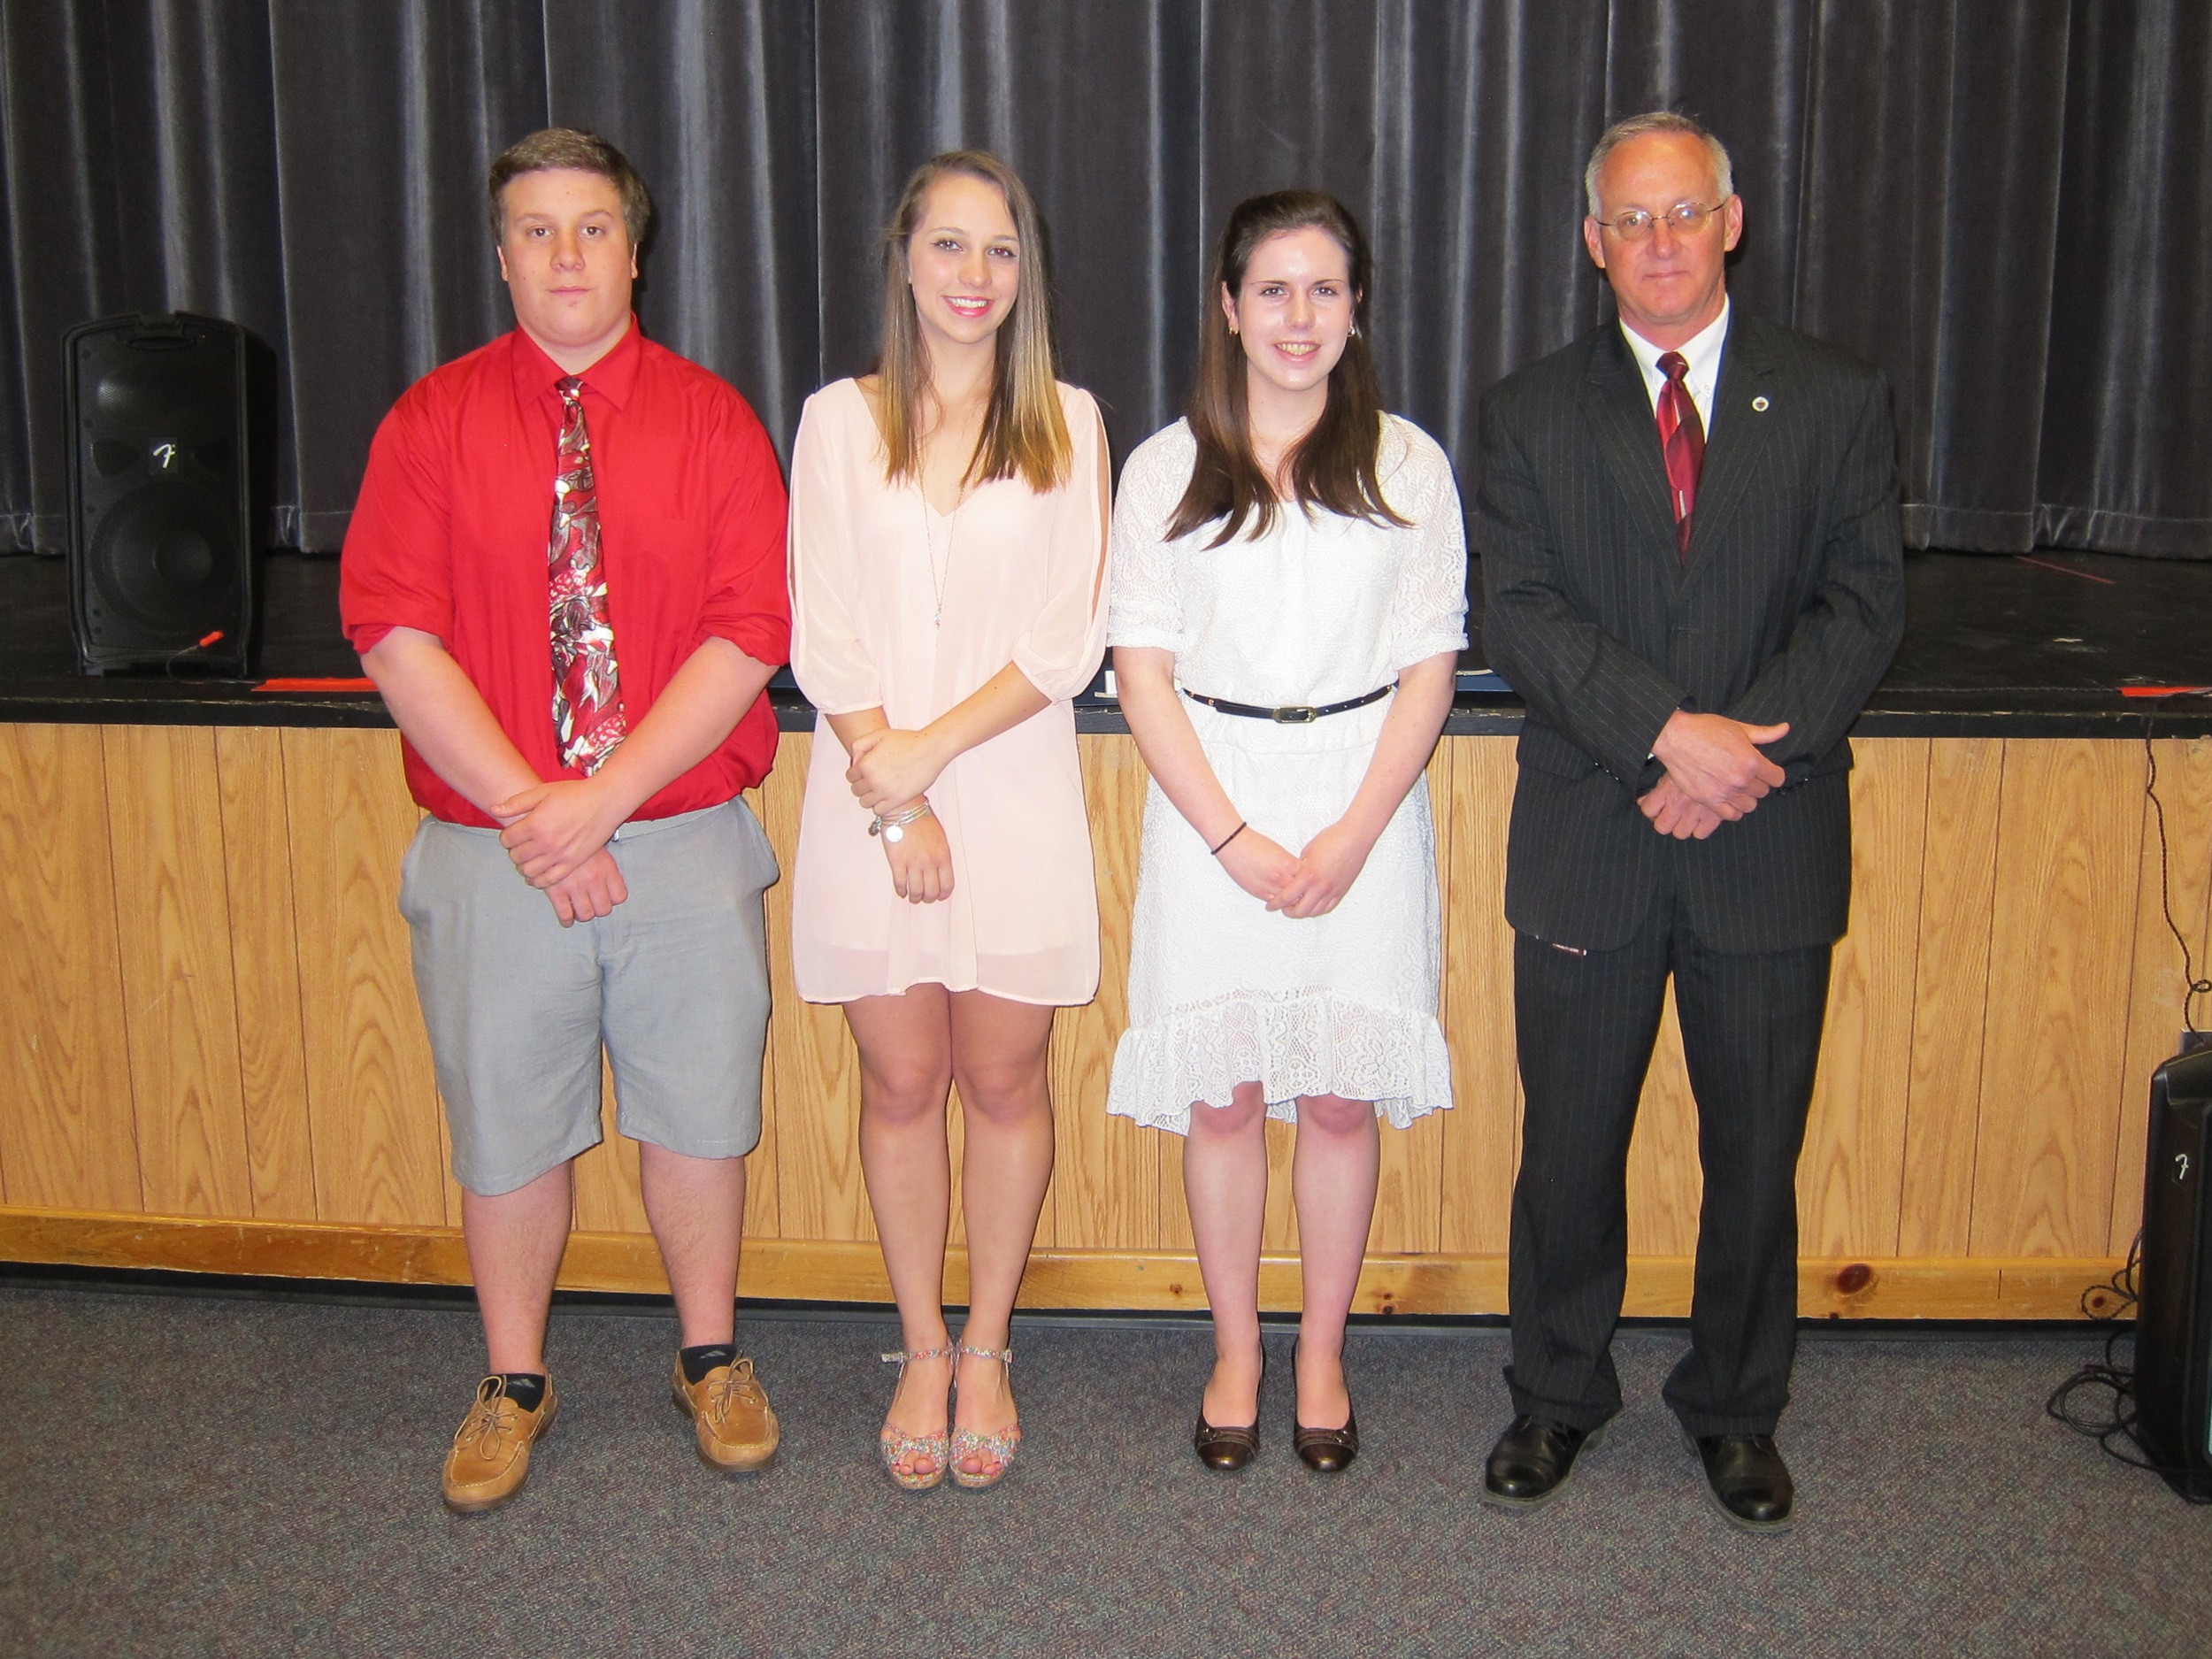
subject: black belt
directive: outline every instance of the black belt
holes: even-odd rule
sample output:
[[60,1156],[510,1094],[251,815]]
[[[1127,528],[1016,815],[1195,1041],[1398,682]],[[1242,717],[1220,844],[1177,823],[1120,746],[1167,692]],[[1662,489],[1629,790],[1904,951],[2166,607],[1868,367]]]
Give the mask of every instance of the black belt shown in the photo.
[[1182,695],[1224,713],[1241,717],[1270,719],[1280,725],[1308,725],[1321,718],[1351,710],[1377,702],[1394,689],[1394,685],[1386,685],[1357,697],[1322,706],[1295,705],[1271,708],[1242,703],[1198,694],[1184,687]]

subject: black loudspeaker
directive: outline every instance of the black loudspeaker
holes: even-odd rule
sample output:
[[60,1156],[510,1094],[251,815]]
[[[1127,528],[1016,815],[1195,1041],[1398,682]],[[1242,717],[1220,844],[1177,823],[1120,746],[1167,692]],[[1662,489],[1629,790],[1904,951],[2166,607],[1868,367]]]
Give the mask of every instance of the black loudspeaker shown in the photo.
[[2206,1202],[2206,1162],[2212,1155],[2212,1048],[2204,1048],[2166,1061],[2152,1078],[2134,1379],[2137,1439],[2175,1490],[2198,1502],[2212,1500],[2212,1207]]
[[180,313],[126,315],[81,325],[65,335],[66,411],[70,428],[67,557],[73,623],[81,672],[93,673],[182,662],[244,674],[252,614],[254,574],[245,330],[229,322]]

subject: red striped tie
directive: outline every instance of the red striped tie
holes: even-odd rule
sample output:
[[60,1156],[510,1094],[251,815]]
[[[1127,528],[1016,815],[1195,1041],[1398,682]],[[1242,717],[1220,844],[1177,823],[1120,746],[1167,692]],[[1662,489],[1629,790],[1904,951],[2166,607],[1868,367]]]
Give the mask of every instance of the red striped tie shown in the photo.
[[1692,520],[1705,447],[1704,433],[1697,410],[1686,387],[1687,362],[1680,352],[1669,351],[1658,357],[1658,365],[1668,378],[1657,401],[1656,418],[1677,526],[1678,556],[1686,558],[1691,538]]

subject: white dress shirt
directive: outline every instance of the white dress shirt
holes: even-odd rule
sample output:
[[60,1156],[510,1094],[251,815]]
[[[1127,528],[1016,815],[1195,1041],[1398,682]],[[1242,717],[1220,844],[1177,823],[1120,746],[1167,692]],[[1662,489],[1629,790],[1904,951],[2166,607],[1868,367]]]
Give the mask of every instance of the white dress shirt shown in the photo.
[[[1723,308],[1714,321],[1678,349],[1687,363],[1686,387],[1696,409],[1707,440],[1710,440],[1715,398],[1730,314],[1730,303],[1724,296]],[[1658,402],[1668,379],[1657,362],[1666,349],[1645,340],[1624,321],[1620,330],[1642,373],[1655,419]]]

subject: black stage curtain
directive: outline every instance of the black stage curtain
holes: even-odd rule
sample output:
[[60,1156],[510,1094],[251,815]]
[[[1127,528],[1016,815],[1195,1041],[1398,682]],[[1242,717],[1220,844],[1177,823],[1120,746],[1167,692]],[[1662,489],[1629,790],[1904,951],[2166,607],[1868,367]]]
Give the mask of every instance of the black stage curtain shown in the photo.
[[236,319],[270,344],[280,366],[278,545],[336,547],[375,422],[411,379],[508,326],[484,223],[480,179],[505,142],[551,121],[603,131],[641,165],[659,210],[640,309],[649,333],[733,380],[786,448],[808,391],[869,361],[879,296],[876,234],[906,170],[941,147],[990,146],[1024,171],[1047,213],[1065,373],[1102,396],[1118,455],[1177,412],[1187,384],[1210,235],[1236,198],[1294,183],[1333,188],[1364,216],[1378,253],[1375,337],[1389,399],[1442,440],[1472,487],[1475,404],[1483,388],[1606,315],[1606,295],[1579,245],[1581,162],[1609,119],[1661,104],[1700,113],[1731,143],[1748,227],[1732,278],[1739,302],[1885,365],[1896,393],[1909,541],[2005,551],[2049,545],[2212,557],[2212,10],[2200,0],[0,0],[0,549],[62,544],[61,333],[75,321],[129,310],[189,310]]

